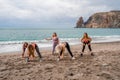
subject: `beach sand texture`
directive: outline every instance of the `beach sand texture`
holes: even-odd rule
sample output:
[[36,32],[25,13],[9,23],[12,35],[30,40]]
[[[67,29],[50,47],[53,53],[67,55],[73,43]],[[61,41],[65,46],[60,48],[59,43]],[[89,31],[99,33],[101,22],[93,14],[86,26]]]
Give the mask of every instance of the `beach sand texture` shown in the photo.
[[83,57],[80,57],[80,53],[82,48],[82,45],[77,45],[71,46],[71,49],[76,59],[72,61],[68,53],[69,52],[65,52],[64,57],[62,60],[58,61],[56,60],[58,56],[58,54],[53,55],[51,54],[51,50],[41,50],[42,55],[43,57],[43,61],[41,62],[38,61],[36,57],[36,60],[27,63],[26,64],[25,59],[21,58],[21,52],[17,52],[6,54],[0,54],[0,80],[120,80],[120,42],[111,42],[107,43],[100,43],[92,44],[92,48],[95,55],[96,56],[91,56],[89,53],[87,46],[86,47]]

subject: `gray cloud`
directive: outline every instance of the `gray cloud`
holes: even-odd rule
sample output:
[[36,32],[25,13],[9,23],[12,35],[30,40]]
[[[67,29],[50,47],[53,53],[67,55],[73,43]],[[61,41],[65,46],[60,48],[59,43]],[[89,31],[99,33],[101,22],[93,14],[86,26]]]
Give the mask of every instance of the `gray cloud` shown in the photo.
[[26,23],[32,21],[36,22],[37,21],[43,22],[44,24],[44,21],[51,22],[58,22],[62,19],[66,19],[65,20],[67,24],[68,19],[74,19],[74,20],[82,16],[86,19],[92,14],[96,12],[107,11],[114,10],[118,10],[119,8],[119,6],[120,0],[114,1],[116,0],[108,0],[110,1],[102,0],[84,0],[43,0],[11,0],[0,0],[0,21],[8,19],[7,20],[7,21],[12,20],[12,23],[14,23],[14,20],[22,21],[26,21]]

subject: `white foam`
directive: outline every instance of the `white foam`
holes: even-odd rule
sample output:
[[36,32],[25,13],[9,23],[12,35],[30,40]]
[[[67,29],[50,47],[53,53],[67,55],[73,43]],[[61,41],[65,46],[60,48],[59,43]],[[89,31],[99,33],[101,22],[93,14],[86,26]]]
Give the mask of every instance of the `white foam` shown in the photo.
[[107,42],[120,41],[120,36],[118,35],[113,35],[111,36],[94,36],[92,37],[93,41],[93,43],[97,43],[96,42],[98,43],[103,42]]
[[[22,51],[22,45],[24,44],[10,44],[6,45],[0,45],[0,53],[11,52],[18,51]],[[50,47],[53,45],[51,44],[42,44],[38,43],[39,48],[43,48]]]
[[0,53],[9,52],[18,51],[22,51],[22,46],[19,44],[15,44],[11,45],[0,45]]
[[[52,46],[52,41],[42,40],[37,41],[39,40],[34,40],[32,41],[14,41],[0,42],[0,53],[9,52],[18,51],[22,51],[22,46],[23,42],[30,42],[28,43],[32,42],[36,42],[38,44],[39,48],[53,47]],[[120,36],[118,35],[114,35],[110,36],[92,36],[92,43],[96,43],[107,42],[120,41]],[[62,42],[67,41],[65,42],[69,42],[70,45],[81,44],[80,39],[81,38],[60,38],[61,43]]]

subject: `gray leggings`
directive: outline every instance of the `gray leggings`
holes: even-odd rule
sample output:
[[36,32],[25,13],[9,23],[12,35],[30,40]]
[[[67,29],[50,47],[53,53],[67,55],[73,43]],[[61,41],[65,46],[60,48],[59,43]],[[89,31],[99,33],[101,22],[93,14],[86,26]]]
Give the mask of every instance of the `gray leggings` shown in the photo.
[[54,54],[55,48],[55,47],[58,45],[54,43],[53,46],[52,54]]

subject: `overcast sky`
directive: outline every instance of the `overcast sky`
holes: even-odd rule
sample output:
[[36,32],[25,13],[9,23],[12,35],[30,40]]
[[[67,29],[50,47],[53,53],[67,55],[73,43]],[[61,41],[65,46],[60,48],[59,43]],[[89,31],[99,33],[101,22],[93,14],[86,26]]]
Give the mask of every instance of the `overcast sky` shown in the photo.
[[89,17],[89,16],[97,12],[100,12],[114,10],[120,10],[120,0],[0,0],[0,27],[18,27],[23,28],[36,27],[40,28],[49,27],[66,27],[66,28],[70,27],[74,27],[76,23],[76,22],[79,18],[81,15],[86,21]]

